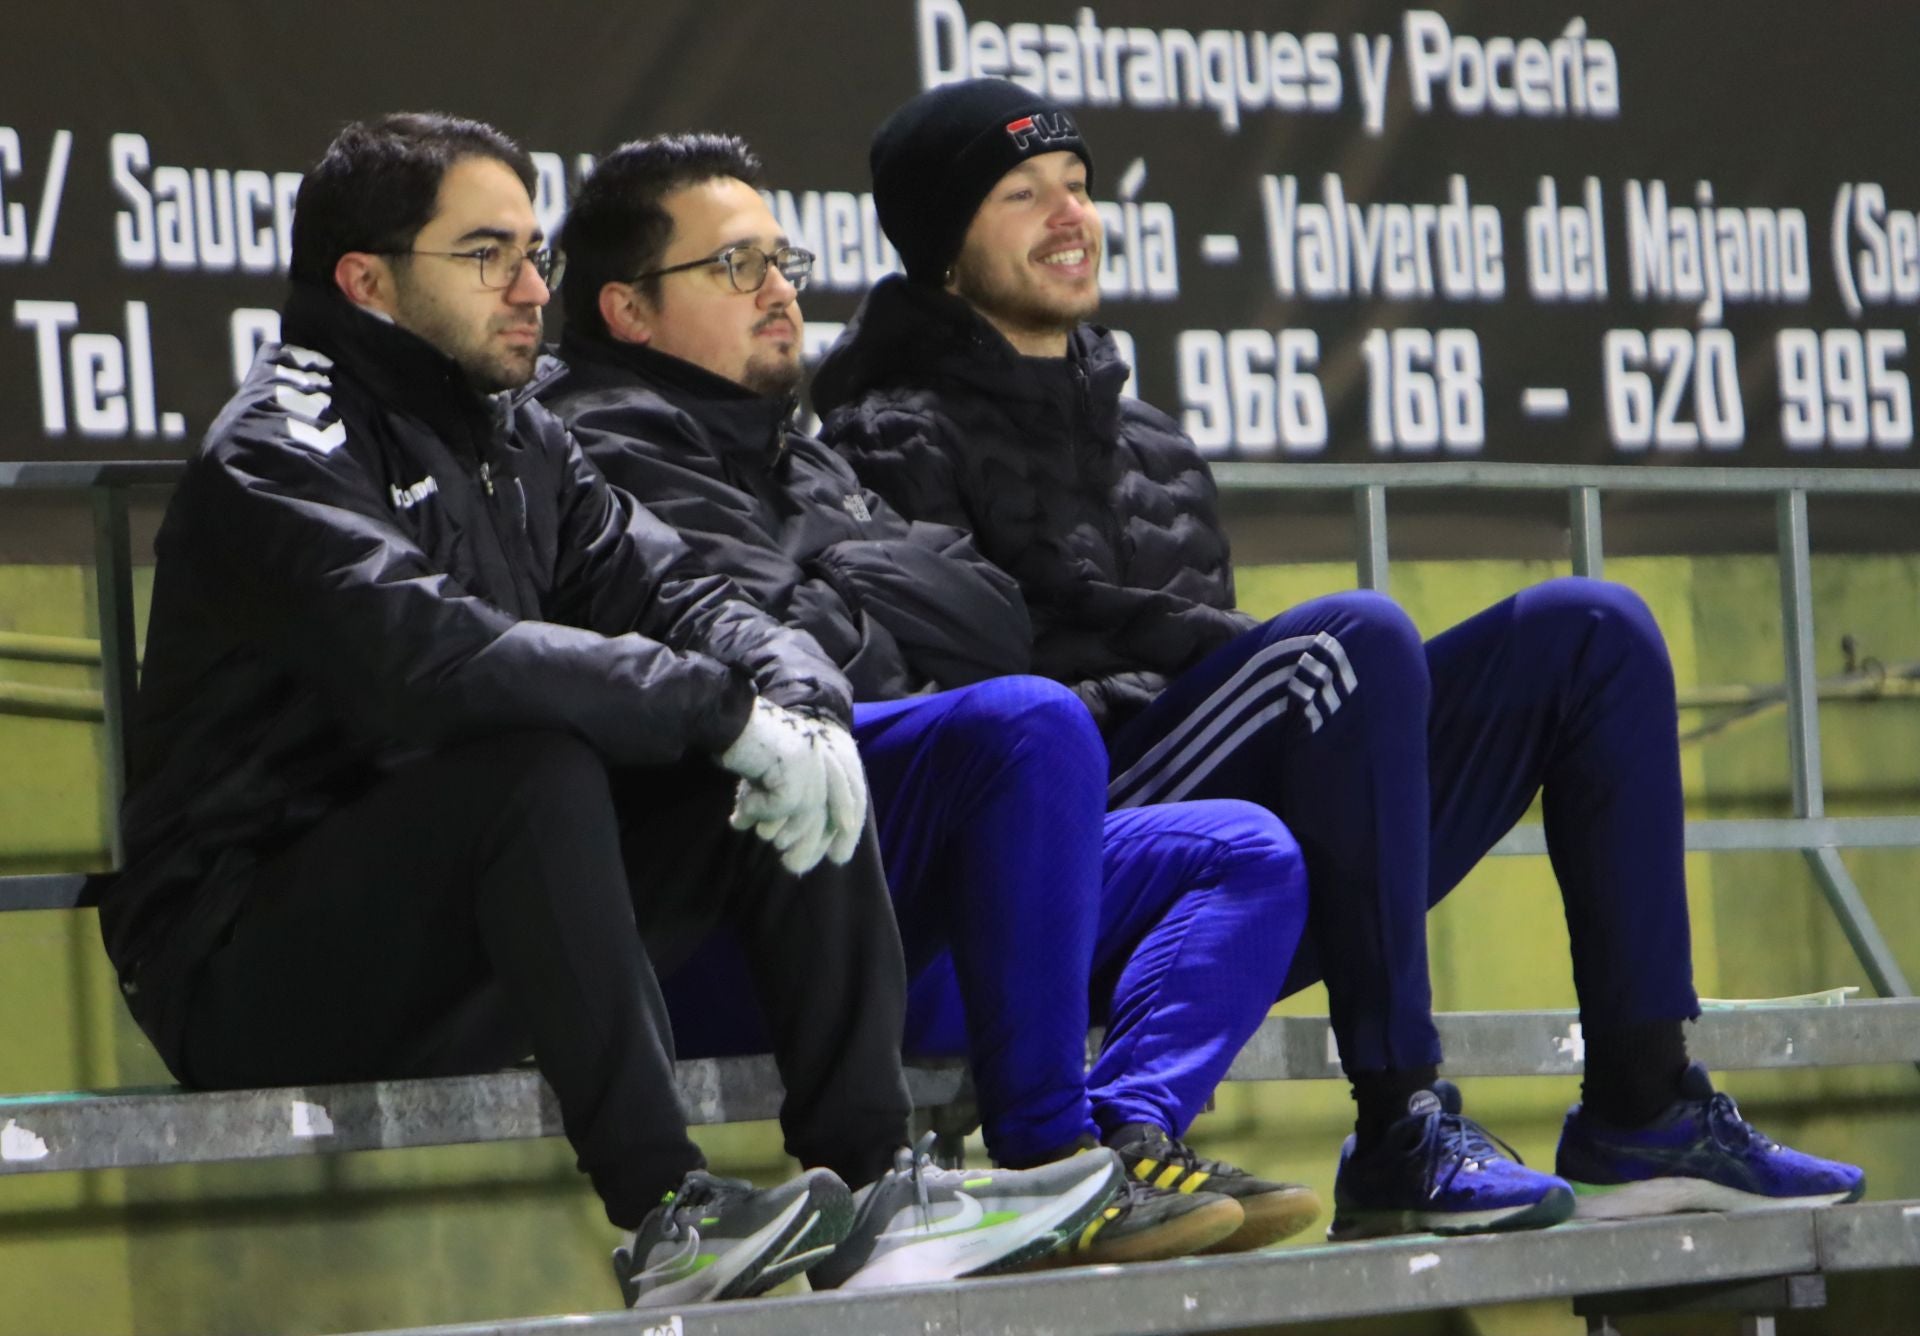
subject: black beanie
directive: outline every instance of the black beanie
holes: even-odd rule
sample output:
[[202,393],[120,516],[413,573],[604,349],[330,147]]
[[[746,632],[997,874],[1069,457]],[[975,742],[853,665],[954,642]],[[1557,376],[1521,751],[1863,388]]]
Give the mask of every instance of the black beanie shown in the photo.
[[876,211],[885,233],[899,253],[907,276],[915,282],[938,284],[957,255],[975,212],[998,180],[1022,161],[1052,151],[1073,151],[1092,172],[1093,160],[1072,117],[1060,105],[1005,79],[976,79],[944,85],[916,96],[894,111],[877,130],[869,152]]

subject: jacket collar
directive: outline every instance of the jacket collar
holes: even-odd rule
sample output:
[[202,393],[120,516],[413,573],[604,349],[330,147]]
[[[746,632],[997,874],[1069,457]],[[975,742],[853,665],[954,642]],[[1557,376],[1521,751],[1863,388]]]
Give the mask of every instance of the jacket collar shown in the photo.
[[786,435],[799,402],[796,396],[771,397],[760,395],[694,364],[648,346],[567,329],[560,344],[559,353],[583,385],[639,384],[696,419],[717,454],[761,457],[772,463],[784,453]]
[[457,364],[424,339],[382,317],[359,308],[332,288],[295,280],[283,313],[282,336],[285,342],[310,347],[329,356],[381,406],[418,416],[451,444],[468,438],[484,443],[492,427],[512,411],[508,395],[483,395],[472,387]]
[[910,282],[896,274],[877,283],[821,365],[814,379],[814,401],[821,414],[885,386],[939,383],[1009,404],[1083,406],[1098,436],[1110,438],[1116,426],[1119,396],[1130,370],[1102,326],[1082,323],[1070,336],[1066,358],[1025,357],[965,301],[931,285]]

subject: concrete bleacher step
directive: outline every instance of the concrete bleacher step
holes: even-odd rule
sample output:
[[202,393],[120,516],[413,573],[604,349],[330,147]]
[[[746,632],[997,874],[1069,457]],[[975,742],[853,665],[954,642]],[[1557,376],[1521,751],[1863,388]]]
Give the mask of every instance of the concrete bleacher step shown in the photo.
[[[475,1076],[228,1092],[192,1092],[170,1087],[0,1097],[0,1175],[297,1156],[375,1149],[514,1140],[561,1135],[562,1125],[553,1095],[531,1068]],[[1690,1044],[1695,1055],[1715,1070],[1853,1065],[1920,1061],[1920,998],[1708,1011],[1692,1029]],[[1584,1054],[1575,1012],[1442,1013],[1437,1020],[1453,1076],[1577,1074]],[[748,1057],[683,1061],[677,1071],[683,1106],[696,1125],[775,1118],[783,1092],[771,1058]],[[1339,1073],[1325,1017],[1270,1017],[1243,1050],[1229,1074],[1229,1080],[1327,1079]],[[907,1071],[916,1108],[947,1105],[970,1094],[961,1065],[917,1064]]]
[[1044,1329],[1051,1336],[1113,1336],[1117,1333],[1191,1333],[1513,1302],[1547,1300],[1780,1276],[1807,1276],[1920,1265],[1920,1202],[1872,1202],[1820,1210],[1791,1209],[1571,1224],[1543,1231],[1443,1239],[1431,1235],[1120,1267],[1082,1268],[859,1293],[827,1293],[629,1313],[624,1311],[393,1331],[382,1336],[541,1336],[562,1332],[670,1333],[674,1336],[805,1336],[854,1332],[918,1333],[922,1336],[985,1336]]

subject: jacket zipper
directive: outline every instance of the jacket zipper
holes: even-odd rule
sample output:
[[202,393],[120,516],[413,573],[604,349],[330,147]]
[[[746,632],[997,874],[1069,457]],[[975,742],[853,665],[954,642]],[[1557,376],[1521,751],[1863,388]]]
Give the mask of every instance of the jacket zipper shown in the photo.
[[[514,526],[503,523],[497,490],[489,460],[482,456],[477,477],[487,498],[485,505],[489,528],[508,588],[517,604],[523,597],[523,584],[531,587],[532,581],[525,578],[515,557],[515,535],[505,531]],[[518,611],[521,616],[531,618],[539,616],[538,605]],[[524,528],[525,519],[522,515],[520,527]],[[483,451],[488,447],[483,445],[479,447]]]
[[1075,388],[1075,402],[1071,420],[1070,443],[1077,457],[1081,439],[1083,422],[1090,416],[1090,389],[1088,377],[1084,366],[1077,360],[1070,365]]
[[[1075,390],[1074,403],[1070,416],[1070,444],[1072,465],[1075,475],[1099,497],[1105,493],[1104,479],[1098,467],[1104,462],[1092,448],[1083,458],[1081,451],[1083,431],[1088,443],[1092,445],[1090,379],[1084,365],[1077,359],[1071,362],[1071,372]],[[1129,562],[1124,525],[1106,504],[1096,503],[1099,521],[1112,548],[1119,578],[1124,581]]]

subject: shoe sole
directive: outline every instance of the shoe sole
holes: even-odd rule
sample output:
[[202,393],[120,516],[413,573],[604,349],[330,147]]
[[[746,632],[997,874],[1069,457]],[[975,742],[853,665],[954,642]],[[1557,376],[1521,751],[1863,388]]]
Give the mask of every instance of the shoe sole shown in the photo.
[[1575,1182],[1575,1217],[1584,1220],[1622,1219],[1690,1212],[1741,1211],[1821,1207],[1858,1201],[1864,1193],[1864,1183],[1853,1191],[1784,1198],[1762,1196],[1698,1178],[1670,1177],[1619,1185],[1597,1185]]
[[1564,1222],[1572,1216],[1576,1204],[1572,1191],[1556,1187],[1537,1201],[1523,1207],[1465,1212],[1379,1211],[1337,1213],[1327,1232],[1328,1240],[1337,1242],[1355,1239],[1427,1232],[1445,1236],[1544,1228]]
[[1316,1193],[1304,1186],[1234,1198],[1243,1209],[1244,1221],[1241,1227],[1224,1239],[1201,1250],[1204,1254],[1221,1254],[1248,1251],[1268,1246],[1304,1230],[1322,1213],[1323,1205]]
[[1164,1260],[1193,1255],[1209,1249],[1237,1232],[1246,1217],[1243,1208],[1235,1199],[1222,1197],[1164,1222],[1159,1226],[1108,1240],[1097,1240],[1083,1248],[1070,1246],[1041,1261],[1040,1265],[1049,1269],[1088,1265],[1119,1264]]

